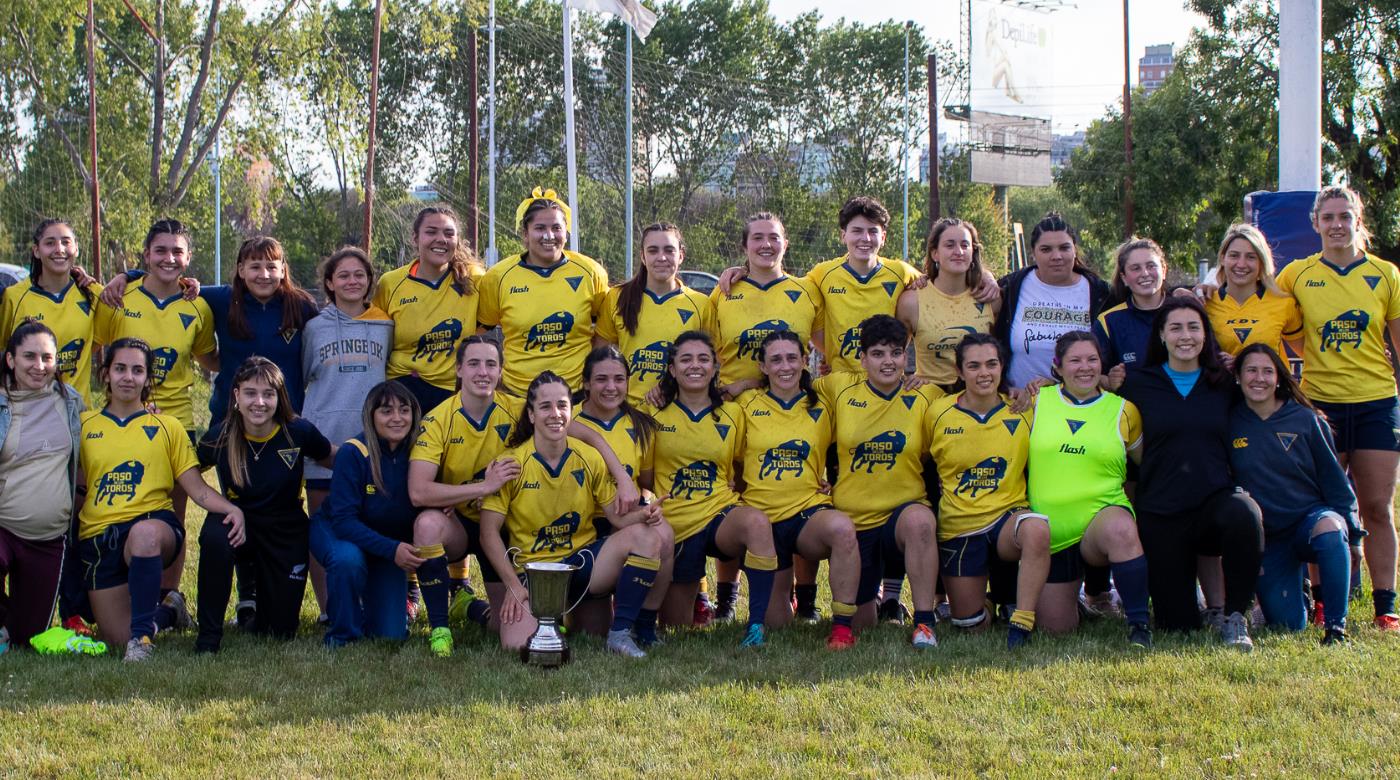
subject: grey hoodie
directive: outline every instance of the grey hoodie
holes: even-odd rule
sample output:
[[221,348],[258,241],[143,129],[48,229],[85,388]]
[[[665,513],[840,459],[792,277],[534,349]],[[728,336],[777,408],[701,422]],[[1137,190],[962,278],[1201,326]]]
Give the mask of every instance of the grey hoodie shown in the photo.
[[[362,432],[361,412],[364,401],[371,389],[385,380],[385,367],[392,346],[393,324],[388,315],[381,310],[372,307],[359,318],[351,318],[332,304],[328,304],[304,326],[302,364],[305,387],[302,415],[315,425],[332,443],[339,444]],[[307,480],[331,478],[331,470],[307,461],[305,476]]]

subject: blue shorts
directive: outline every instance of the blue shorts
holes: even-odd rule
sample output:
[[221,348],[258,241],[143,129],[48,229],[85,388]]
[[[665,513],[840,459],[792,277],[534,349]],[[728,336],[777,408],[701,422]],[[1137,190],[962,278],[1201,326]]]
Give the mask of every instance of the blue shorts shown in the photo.
[[[459,512],[454,510],[455,515],[466,533],[468,542],[466,552],[458,561],[465,559],[469,555],[476,556],[484,583],[501,583],[502,579],[487,557],[481,545],[481,528],[479,522],[468,519]],[[510,546],[503,529],[501,536],[503,545],[508,551]]]
[[[597,539],[556,562],[578,567],[570,574],[569,595],[570,605],[584,597],[591,582],[597,556],[606,540]],[[527,575],[522,571],[516,574],[520,582],[528,588]],[[611,598],[610,593],[592,595],[590,598]]]
[[715,542],[718,530],[727,515],[736,505],[730,505],[722,510],[697,533],[676,544],[675,549],[672,583],[687,584],[698,582],[705,576],[706,558],[712,557],[721,560],[728,561],[733,559],[720,551]]
[[940,575],[951,577],[982,577],[988,575],[990,561],[997,557],[996,551],[997,541],[1003,528],[1014,513],[1019,510],[1014,509],[1005,513],[990,527],[983,531],[951,539],[939,544]]
[[798,538],[804,529],[809,519],[818,512],[835,508],[830,504],[821,504],[804,510],[786,519],[772,525],[772,530],[778,563],[778,570],[784,570],[793,567],[793,557],[796,552]]
[[1083,579],[1086,565],[1082,556],[1079,542],[1050,555],[1050,567],[1047,579],[1047,584],[1058,584],[1075,582]]
[[895,570],[902,579],[904,572],[904,560],[896,540],[897,519],[904,510],[913,505],[928,506],[924,501],[910,501],[897,506],[882,525],[873,528],[857,531],[857,546],[862,560],[856,600],[857,605],[872,601],[877,598],[882,579]]
[[134,525],[144,520],[157,520],[165,523],[175,533],[177,554],[162,563],[168,566],[183,548],[185,537],[185,532],[172,510],[158,510],[123,522],[110,525],[94,536],[78,542],[78,550],[84,569],[82,577],[84,586],[89,590],[102,590],[127,584],[129,568],[125,558],[125,545],[130,532]]
[[1395,397],[1366,402],[1348,403],[1313,402],[1318,410],[1324,413],[1331,428],[1337,453],[1347,453],[1356,450],[1400,451],[1400,404]]

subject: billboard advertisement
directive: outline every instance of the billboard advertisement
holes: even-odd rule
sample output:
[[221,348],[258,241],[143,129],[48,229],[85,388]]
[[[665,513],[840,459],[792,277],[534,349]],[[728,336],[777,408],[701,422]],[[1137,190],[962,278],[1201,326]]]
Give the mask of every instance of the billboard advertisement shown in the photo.
[[970,54],[971,164],[973,181],[1006,185],[1045,186],[1051,182],[1049,89],[1054,83],[1053,31],[1052,14],[991,0],[970,0]]

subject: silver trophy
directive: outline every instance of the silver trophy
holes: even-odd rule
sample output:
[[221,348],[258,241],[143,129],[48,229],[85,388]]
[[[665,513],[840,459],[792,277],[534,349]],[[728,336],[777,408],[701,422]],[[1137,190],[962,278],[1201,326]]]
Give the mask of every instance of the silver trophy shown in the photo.
[[570,660],[570,650],[559,629],[563,617],[570,612],[586,597],[587,589],[572,606],[568,602],[570,581],[574,572],[582,567],[560,562],[533,562],[523,565],[528,592],[530,609],[539,624],[521,651],[522,661],[530,665],[548,668],[559,667]]

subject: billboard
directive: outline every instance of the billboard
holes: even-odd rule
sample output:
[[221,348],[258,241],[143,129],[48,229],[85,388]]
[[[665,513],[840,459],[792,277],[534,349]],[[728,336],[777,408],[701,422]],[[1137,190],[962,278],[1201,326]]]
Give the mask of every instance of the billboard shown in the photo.
[[1051,183],[1049,91],[1054,82],[1052,14],[990,0],[968,0],[970,17],[969,64],[971,171],[973,181],[1002,185],[1047,186]]

